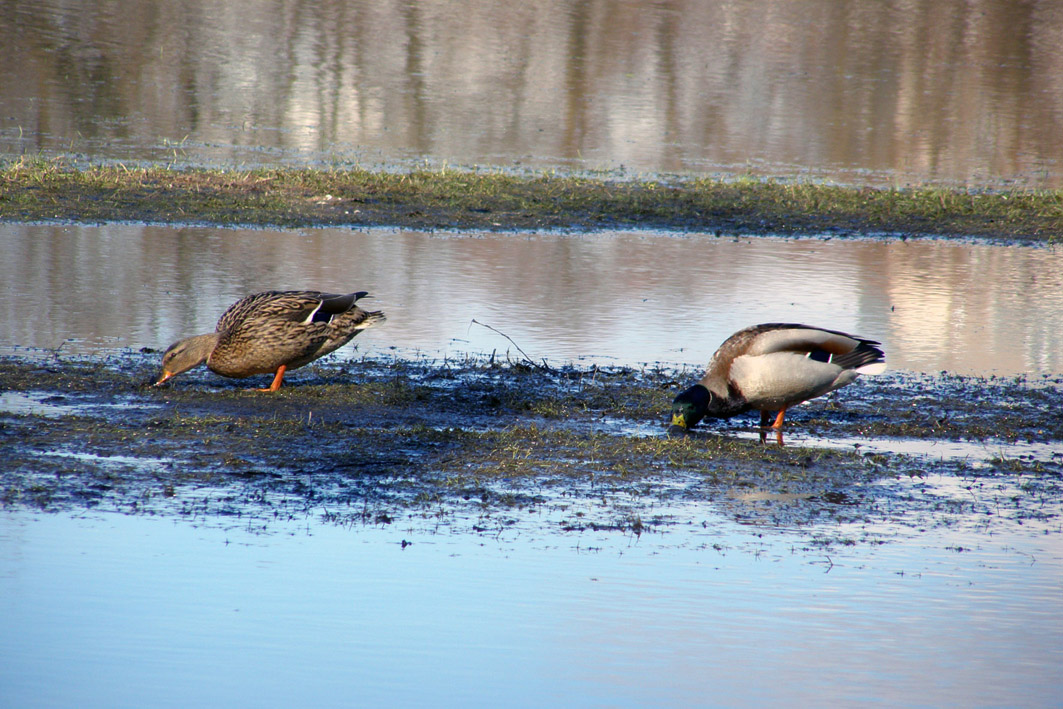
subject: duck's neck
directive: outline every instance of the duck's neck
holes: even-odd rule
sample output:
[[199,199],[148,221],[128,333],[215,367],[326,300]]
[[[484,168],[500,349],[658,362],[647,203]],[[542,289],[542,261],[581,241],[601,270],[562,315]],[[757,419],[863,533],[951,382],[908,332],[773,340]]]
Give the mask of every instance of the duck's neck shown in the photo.
[[724,378],[716,376],[710,372],[699,383],[707,389],[712,395],[706,412],[707,416],[722,418],[733,416],[748,410],[749,406],[741,392]]
[[176,373],[187,370],[207,362],[219,342],[221,333],[215,332],[189,337],[170,348],[175,351],[174,362]]

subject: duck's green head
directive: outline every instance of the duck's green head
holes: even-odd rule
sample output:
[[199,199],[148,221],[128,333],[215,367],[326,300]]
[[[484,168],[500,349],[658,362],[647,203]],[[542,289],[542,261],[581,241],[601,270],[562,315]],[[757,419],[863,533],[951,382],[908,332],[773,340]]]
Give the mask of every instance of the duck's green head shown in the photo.
[[680,393],[673,401],[670,431],[672,435],[685,433],[705,416],[712,396],[708,389],[699,383]]

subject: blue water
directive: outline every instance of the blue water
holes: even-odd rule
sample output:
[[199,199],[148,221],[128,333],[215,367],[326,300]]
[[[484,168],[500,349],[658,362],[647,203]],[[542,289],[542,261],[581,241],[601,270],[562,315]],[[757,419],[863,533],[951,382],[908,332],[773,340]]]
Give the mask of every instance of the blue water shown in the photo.
[[457,533],[410,518],[385,527],[337,526],[314,517],[285,523],[256,524],[93,513],[78,515],[4,511],[0,516],[0,683],[3,706],[458,706],[933,705],[1050,706],[1063,696],[1063,554],[1058,533],[929,531],[904,534],[887,544],[816,546],[807,531],[779,532],[727,523],[705,510],[709,525],[688,525],[638,537],[619,532],[549,533],[530,524],[499,533]]

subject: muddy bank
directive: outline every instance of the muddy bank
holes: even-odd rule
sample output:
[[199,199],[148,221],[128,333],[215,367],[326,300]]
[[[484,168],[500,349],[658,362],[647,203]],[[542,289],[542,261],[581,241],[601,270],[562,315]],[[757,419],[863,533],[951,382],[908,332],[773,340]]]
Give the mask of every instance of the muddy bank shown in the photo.
[[268,528],[271,520],[312,516],[342,524],[401,524],[414,519],[481,531],[528,523],[566,532],[605,528],[635,534],[662,532],[721,513],[752,525],[808,529],[811,538],[830,543],[877,541],[876,522],[900,522],[914,529],[939,525],[1062,524],[1063,493],[1063,381],[892,374],[871,378],[791,411],[784,446],[757,436],[754,414],[700,427],[695,435],[675,440],[664,435],[670,399],[698,373],[675,368],[549,369],[497,358],[468,357],[458,360],[362,359],[315,365],[295,373],[277,395],[248,390],[264,382],[226,380],[200,369],[163,388],[151,388],[159,354],[125,352],[97,360],[47,356],[0,359],[0,444],[4,450],[0,499],[5,506],[45,510],[112,509],[130,513],[225,518]]

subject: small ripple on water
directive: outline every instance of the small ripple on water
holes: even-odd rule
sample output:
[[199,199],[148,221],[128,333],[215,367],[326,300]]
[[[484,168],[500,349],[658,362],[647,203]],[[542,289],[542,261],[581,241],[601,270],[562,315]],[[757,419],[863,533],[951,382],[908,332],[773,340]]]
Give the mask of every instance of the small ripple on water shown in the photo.
[[33,415],[51,418],[75,415],[89,415],[101,409],[111,409],[122,408],[132,405],[142,408],[146,407],[155,408],[161,407],[161,404],[154,404],[128,398],[122,398],[110,401],[88,400],[46,391],[10,391],[0,393],[0,412],[18,415]]
[[[976,468],[984,468],[1010,460],[1021,460],[1027,462],[1046,462],[1063,463],[1063,453],[1057,444],[1016,441],[1007,441],[1000,439],[966,440],[834,437],[828,438],[787,431],[784,439],[787,445],[803,446],[841,450],[855,450],[864,454],[880,453],[899,454],[933,459],[937,461],[964,461]],[[757,430],[734,431],[735,436],[745,439],[757,439],[761,433]]]

